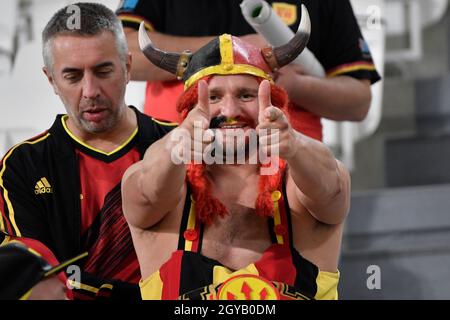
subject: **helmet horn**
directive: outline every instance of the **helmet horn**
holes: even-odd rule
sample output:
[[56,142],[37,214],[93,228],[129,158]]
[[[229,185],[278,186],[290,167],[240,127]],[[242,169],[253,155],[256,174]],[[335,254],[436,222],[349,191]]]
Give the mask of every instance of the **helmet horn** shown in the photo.
[[140,48],[144,54],[152,63],[161,68],[175,75],[180,79],[186,69],[192,55],[189,50],[182,53],[167,52],[162,51],[155,47],[153,43],[147,33],[145,27],[144,22],[141,22],[139,29],[138,39]]
[[269,48],[265,48],[262,50],[263,56],[266,60],[266,61],[272,69],[274,71],[290,63],[305,49],[308,42],[311,30],[311,24],[309,15],[308,11],[304,5],[302,5],[301,8],[302,13],[301,17],[301,21],[297,31],[294,37],[287,43],[283,45],[277,47]]

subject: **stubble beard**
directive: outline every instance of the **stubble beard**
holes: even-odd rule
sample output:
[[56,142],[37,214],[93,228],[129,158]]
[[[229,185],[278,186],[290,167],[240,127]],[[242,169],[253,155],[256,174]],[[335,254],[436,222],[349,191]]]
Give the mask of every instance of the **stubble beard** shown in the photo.
[[114,127],[115,127],[118,122],[119,118],[119,111],[113,112],[110,109],[106,111],[110,114],[104,120],[99,123],[97,123],[85,120],[81,114],[79,117],[77,117],[78,122],[82,128],[82,129],[88,133],[95,134],[102,133],[108,131]]

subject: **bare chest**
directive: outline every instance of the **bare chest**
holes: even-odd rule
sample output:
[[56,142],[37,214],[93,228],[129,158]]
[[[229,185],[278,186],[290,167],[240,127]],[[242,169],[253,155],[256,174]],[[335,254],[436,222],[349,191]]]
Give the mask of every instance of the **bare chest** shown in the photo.
[[235,205],[231,207],[230,214],[223,218],[219,218],[211,225],[206,227],[203,238],[202,254],[218,261],[229,268],[236,270],[246,266],[254,262],[260,258],[262,254],[271,244],[267,218],[258,217],[254,210],[243,206]]

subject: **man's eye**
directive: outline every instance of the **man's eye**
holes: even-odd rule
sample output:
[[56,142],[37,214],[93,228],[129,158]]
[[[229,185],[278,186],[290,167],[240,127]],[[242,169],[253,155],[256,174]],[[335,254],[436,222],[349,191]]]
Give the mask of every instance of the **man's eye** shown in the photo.
[[219,100],[219,96],[215,95],[210,95],[209,98],[209,102],[217,102]]
[[101,76],[105,76],[109,75],[112,71],[111,69],[100,69],[102,70],[98,70],[97,73],[97,74]]
[[71,82],[75,82],[79,80],[80,76],[77,74],[66,74],[65,76],[64,74],[64,79]]
[[255,97],[255,95],[251,94],[242,94],[240,97],[241,100],[246,101],[250,101],[254,99]]

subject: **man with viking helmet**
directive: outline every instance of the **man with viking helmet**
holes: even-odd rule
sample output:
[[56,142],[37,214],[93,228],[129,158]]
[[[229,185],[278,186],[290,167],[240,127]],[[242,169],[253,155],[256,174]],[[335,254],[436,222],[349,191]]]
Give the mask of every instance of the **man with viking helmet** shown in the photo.
[[[310,22],[307,10],[303,7],[301,22],[296,36],[288,43],[280,47],[259,49],[240,39],[226,34],[213,40],[195,53],[167,53],[156,49],[141,26],[140,45],[145,55],[156,65],[175,74],[185,82],[185,91],[178,102],[178,110],[184,119],[180,126],[148,149],[143,160],[130,167],[124,175],[122,189],[124,214],[130,227],[142,274],[141,291],[143,299],[263,299],[336,299],[339,278],[338,261],[344,221],[349,208],[349,173],[324,145],[293,130],[285,111],[289,103],[286,93],[274,84],[271,75],[274,70],[292,61],[306,46],[310,32]],[[257,132],[258,142],[256,149],[249,146],[249,139],[244,139],[244,147],[236,143],[235,151],[244,150],[247,160],[263,148],[277,165],[276,170],[267,175],[261,172],[269,163],[208,163],[195,161],[212,145],[221,146],[233,144],[232,133],[236,130]],[[174,162],[174,151],[179,156],[179,132],[190,133],[189,148],[181,148],[184,158],[187,152],[191,161],[187,164]]]
[[[323,67],[327,77],[320,77],[302,64],[290,63],[272,75],[276,84],[287,91],[291,104],[288,112],[292,127],[302,133],[319,140],[323,139],[321,119],[329,119],[337,121],[360,121],[365,118],[369,110],[371,98],[370,86],[381,79],[375,67],[371,53],[363,37],[349,0],[245,0],[248,3],[267,3],[293,33],[297,31],[301,18],[301,4],[305,5],[310,13],[313,29],[307,46]],[[144,20],[146,29],[155,45],[166,51],[179,52],[189,48],[193,53],[220,34],[227,33],[238,36],[260,48],[264,47],[268,40],[257,34],[244,17],[241,6],[244,0],[186,0],[133,0],[121,2],[116,12],[123,25],[133,60],[131,72],[132,80],[146,81],[144,112],[155,119],[179,123],[181,122],[176,106],[177,98],[183,93],[183,84],[172,74],[151,64],[142,53],[138,41],[138,31],[140,23]],[[256,10],[251,14],[256,21],[267,23],[266,16]]]

